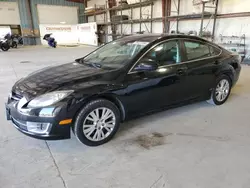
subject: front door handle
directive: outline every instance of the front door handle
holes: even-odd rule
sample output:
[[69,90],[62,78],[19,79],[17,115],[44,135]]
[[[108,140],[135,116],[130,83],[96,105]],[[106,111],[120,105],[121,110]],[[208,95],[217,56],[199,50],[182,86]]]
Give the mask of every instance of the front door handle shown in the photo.
[[220,64],[220,61],[219,60],[215,60],[214,64],[216,65]]
[[180,75],[185,75],[187,70],[186,66],[185,68],[180,68],[177,70],[177,74]]

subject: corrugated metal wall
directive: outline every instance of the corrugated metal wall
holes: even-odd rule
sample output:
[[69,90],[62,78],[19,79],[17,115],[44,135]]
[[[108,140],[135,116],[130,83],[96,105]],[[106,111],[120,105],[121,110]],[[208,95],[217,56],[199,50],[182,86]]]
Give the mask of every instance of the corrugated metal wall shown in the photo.
[[[55,5],[66,6],[77,6],[79,11],[79,14],[83,12],[84,12],[84,3],[79,3],[69,2],[65,0],[30,0],[31,4],[31,6],[29,6],[29,0],[4,0],[2,1],[11,2],[18,2],[19,8],[19,12],[21,21],[21,25],[22,33],[25,35],[30,35],[34,33],[35,34],[39,34],[39,25],[38,21],[37,4]],[[33,44],[40,43],[40,38],[35,39],[31,37],[27,37],[24,41],[25,44]],[[78,18],[79,22],[80,23],[84,23],[84,22],[83,18],[79,16]],[[32,26],[34,27],[34,31],[32,30]],[[32,16],[33,19],[31,19],[31,14]]]

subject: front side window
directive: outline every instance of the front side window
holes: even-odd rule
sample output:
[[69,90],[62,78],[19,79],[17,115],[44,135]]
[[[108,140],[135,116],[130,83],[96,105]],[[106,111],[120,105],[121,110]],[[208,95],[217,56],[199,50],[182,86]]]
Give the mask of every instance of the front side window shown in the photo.
[[122,41],[115,41],[108,44],[102,47],[96,51],[85,57],[82,61],[85,64],[92,65],[96,67],[101,68],[114,69],[123,67],[125,65],[130,62],[130,60],[134,58],[149,42],[141,41],[126,41],[120,40]]
[[184,45],[186,49],[186,52],[187,60],[192,60],[204,58],[209,57],[211,56],[210,47],[211,46],[198,42],[184,41]]
[[155,62],[158,66],[163,66],[170,65],[178,63],[180,63],[181,59],[180,58],[180,53],[178,41],[172,40],[174,41],[168,41],[158,45],[148,52],[142,59],[142,61],[146,59],[148,59]]

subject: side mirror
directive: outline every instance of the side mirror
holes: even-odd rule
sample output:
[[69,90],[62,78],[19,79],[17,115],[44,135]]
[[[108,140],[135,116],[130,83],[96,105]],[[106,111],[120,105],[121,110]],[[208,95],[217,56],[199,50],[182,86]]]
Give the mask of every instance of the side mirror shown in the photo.
[[147,59],[146,60],[142,60],[135,68],[136,71],[153,71],[157,69],[158,67],[158,66],[153,60]]

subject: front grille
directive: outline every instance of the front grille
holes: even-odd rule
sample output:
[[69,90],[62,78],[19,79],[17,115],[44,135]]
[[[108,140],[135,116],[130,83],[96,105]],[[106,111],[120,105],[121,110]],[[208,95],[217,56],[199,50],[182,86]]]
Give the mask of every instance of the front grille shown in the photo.
[[21,100],[23,96],[20,95],[12,91],[11,94],[11,99],[17,101]]
[[25,121],[17,120],[13,118],[12,119],[13,123],[20,128],[24,130],[27,130],[27,126]]

